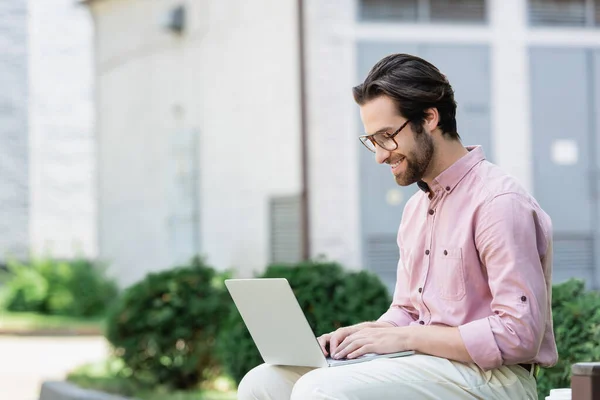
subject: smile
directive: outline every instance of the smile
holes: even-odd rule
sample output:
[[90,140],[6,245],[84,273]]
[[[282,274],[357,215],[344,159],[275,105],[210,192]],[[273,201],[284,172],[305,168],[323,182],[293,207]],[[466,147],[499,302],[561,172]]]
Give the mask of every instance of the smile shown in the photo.
[[399,159],[396,163],[392,164],[390,164],[391,168],[393,169],[397,167],[405,158],[406,157],[403,157]]

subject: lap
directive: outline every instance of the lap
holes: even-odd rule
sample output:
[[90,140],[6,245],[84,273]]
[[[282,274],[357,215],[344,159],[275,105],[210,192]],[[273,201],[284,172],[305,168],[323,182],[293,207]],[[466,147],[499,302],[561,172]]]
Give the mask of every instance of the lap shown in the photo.
[[[525,370],[518,366],[504,367],[490,371],[484,371],[473,364],[465,364],[427,355],[414,355],[414,356],[391,359],[379,359],[368,362],[337,367],[316,369],[291,367],[260,366],[254,372],[254,380],[262,381],[266,392],[271,390],[270,385],[277,385],[275,392],[282,394],[274,397],[262,396],[248,397],[255,399],[269,398],[362,400],[367,399],[440,399],[536,399],[535,381]],[[281,390],[284,385],[287,389],[284,394]]]

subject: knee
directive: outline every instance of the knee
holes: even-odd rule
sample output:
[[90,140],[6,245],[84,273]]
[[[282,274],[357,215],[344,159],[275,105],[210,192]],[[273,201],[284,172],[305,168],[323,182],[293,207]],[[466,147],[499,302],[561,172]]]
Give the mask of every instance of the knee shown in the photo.
[[[288,386],[283,378],[281,371],[277,367],[265,364],[263,364],[254,368],[245,375],[238,386],[237,395],[238,400],[257,400],[285,398],[285,393]],[[289,397],[289,391],[286,396]],[[291,391],[291,387],[287,390]]]
[[336,384],[326,377],[323,370],[316,370],[306,374],[297,381],[293,388],[291,396],[291,400],[306,400],[329,399],[346,399],[345,395],[341,387],[336,387]]
[[263,364],[254,368],[245,375],[239,384],[237,390],[238,396],[238,400],[255,400],[260,399],[258,389],[264,386],[267,374],[265,370],[269,366]]

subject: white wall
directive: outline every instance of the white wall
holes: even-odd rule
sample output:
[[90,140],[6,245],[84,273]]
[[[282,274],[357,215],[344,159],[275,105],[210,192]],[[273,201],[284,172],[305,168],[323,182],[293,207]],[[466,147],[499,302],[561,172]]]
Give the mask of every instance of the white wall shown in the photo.
[[186,75],[194,83],[195,92],[191,93],[202,134],[200,157],[201,185],[200,206],[201,238],[202,248],[211,263],[220,268],[236,267],[241,275],[246,276],[255,270],[262,270],[269,261],[269,229],[268,206],[270,196],[297,195],[300,191],[300,151],[297,28],[294,0],[219,1],[212,0],[209,7],[195,6],[195,14],[201,22],[198,37],[193,32]]
[[317,0],[306,0],[305,19],[306,50],[308,85],[309,171],[310,197],[311,251],[313,256],[324,255],[350,268],[361,267],[360,250],[358,159],[359,142],[357,136],[362,129],[357,126],[357,107],[353,100],[351,88],[357,83],[355,70],[356,66],[354,39],[350,34],[354,26],[354,0],[321,1]]
[[0,47],[3,51],[0,55],[0,126],[1,133],[0,156],[0,259],[3,263],[7,257],[26,257],[30,247],[29,228],[30,189],[29,180],[30,175],[28,147],[29,134],[28,129],[27,75],[28,63],[27,2],[16,0],[0,1]]
[[181,38],[163,31],[157,23],[165,11],[177,1],[109,0],[90,3],[95,17],[98,85],[99,233],[100,256],[109,262],[123,285],[143,277],[145,272],[172,267],[173,256],[167,221],[173,212],[169,200],[173,163],[170,151],[176,132],[191,130],[199,132],[198,170],[200,175],[198,188],[200,237],[198,246],[211,264],[220,269],[236,267],[242,276],[264,268],[268,261],[268,201],[270,196],[298,194],[300,189],[298,79],[294,1],[267,0],[248,2],[207,0],[188,3],[188,28]]
[[93,111],[93,83],[92,22],[87,10],[71,0],[29,0],[29,109],[31,184],[30,232],[31,238],[31,249],[35,254],[48,253],[57,257],[71,257],[76,255],[95,256],[97,251],[96,240],[94,186]]
[[139,0],[123,1],[99,1],[92,4],[96,33],[97,115],[98,201],[99,257],[109,263],[111,271],[123,285],[132,283],[151,271],[163,269],[171,266],[168,230],[170,211],[168,194],[171,165],[170,147],[174,135],[180,132],[185,122],[178,109],[184,107],[181,38],[159,28],[160,14],[176,1],[165,0],[149,2]]

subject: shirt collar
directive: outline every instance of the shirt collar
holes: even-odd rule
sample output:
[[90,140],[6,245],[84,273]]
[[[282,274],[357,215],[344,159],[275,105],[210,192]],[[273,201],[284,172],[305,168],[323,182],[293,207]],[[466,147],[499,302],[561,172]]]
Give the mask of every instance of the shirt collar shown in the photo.
[[433,181],[431,189],[428,184],[423,181],[418,181],[417,184],[420,189],[425,192],[436,191],[440,188],[447,192],[451,192],[454,188],[473,167],[485,159],[485,155],[481,146],[467,146],[468,153],[462,157],[436,177]]
[[429,185],[425,182],[423,181],[419,181],[418,180],[417,185],[419,188],[421,190],[426,193],[429,193],[430,191]]

